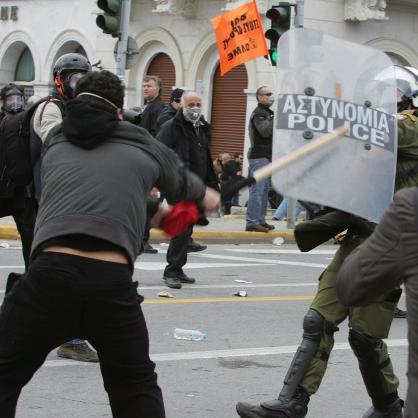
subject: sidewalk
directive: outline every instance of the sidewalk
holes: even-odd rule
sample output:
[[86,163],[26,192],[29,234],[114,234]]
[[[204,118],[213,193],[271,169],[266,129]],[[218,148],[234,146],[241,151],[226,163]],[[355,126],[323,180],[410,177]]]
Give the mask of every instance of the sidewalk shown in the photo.
[[[222,217],[210,217],[208,226],[203,227],[199,226],[194,226],[193,238],[200,242],[204,242],[221,243],[238,241],[248,243],[271,243],[274,238],[281,237],[287,242],[294,242],[294,237],[293,230],[289,230],[285,221],[272,221],[271,216],[267,216],[267,222],[275,226],[275,230],[266,233],[250,232],[245,231],[245,215],[227,215]],[[0,219],[0,239],[16,240],[20,238],[12,217],[5,217]],[[168,237],[161,231],[157,229],[151,229],[151,243],[169,242]]]

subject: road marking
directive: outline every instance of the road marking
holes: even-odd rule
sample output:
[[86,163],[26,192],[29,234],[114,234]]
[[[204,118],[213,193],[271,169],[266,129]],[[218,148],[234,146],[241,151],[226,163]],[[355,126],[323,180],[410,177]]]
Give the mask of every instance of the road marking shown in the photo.
[[302,252],[299,250],[282,250],[270,249],[272,250],[266,249],[237,249],[226,249],[223,251],[234,252],[244,253],[263,254],[287,254],[310,255],[334,255],[337,250],[314,250],[307,252]]
[[[241,349],[217,350],[187,352],[151,354],[151,359],[155,362],[195,360],[219,359],[224,358],[244,357],[267,356],[289,354],[294,354],[299,347],[295,345],[293,346],[267,347],[260,347]],[[72,367],[77,366],[98,366],[98,363],[83,363],[72,360],[47,360],[42,367],[59,367],[68,366]],[[408,343],[407,339],[384,340],[389,347],[407,347]],[[342,351],[351,350],[349,343],[335,343],[333,350]],[[190,344],[196,344],[194,341]]]
[[230,302],[258,302],[281,301],[294,301],[309,300],[313,300],[314,296],[309,295],[307,296],[271,296],[249,297],[220,297],[198,298],[184,298],[168,299],[164,298],[160,299],[146,299],[142,304],[173,304],[196,303],[207,303]]
[[[223,284],[215,285],[217,284],[209,285],[187,285],[186,289],[225,289],[232,288],[230,289],[239,288],[259,288],[282,287],[308,287],[317,286],[319,282],[313,282],[311,283],[275,283],[267,284],[269,283],[261,284],[254,284],[256,283],[246,284],[239,283],[233,284]],[[151,290],[167,290],[167,286],[145,286],[140,284],[138,288],[142,291]]]
[[[182,268],[189,269],[196,269],[217,268],[240,267],[260,266],[260,263],[249,263],[245,264],[241,263],[188,263]],[[167,262],[152,262],[140,261],[135,263],[135,269],[139,270],[152,271],[160,271],[164,270],[167,265]],[[274,262],[268,263],[269,260],[266,260],[267,263],[263,263],[263,265],[269,265],[274,266],[275,264]]]
[[289,265],[293,266],[321,268],[322,269],[327,267],[327,264],[310,263],[298,262],[278,260],[270,259],[265,259],[253,258],[230,256],[223,255],[205,254],[198,253],[194,254],[189,254],[189,256],[197,257],[202,258],[212,258],[228,260],[233,261],[237,261],[256,262],[264,264]]

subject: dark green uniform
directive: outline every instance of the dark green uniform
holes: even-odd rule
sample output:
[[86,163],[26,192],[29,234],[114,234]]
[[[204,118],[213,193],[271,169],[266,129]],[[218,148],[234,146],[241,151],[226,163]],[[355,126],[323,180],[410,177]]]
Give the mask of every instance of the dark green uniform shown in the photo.
[[[362,227],[360,222],[356,223],[351,215],[342,212],[334,211],[318,218],[298,225],[295,231],[295,235],[301,246],[310,249],[329,238],[330,234],[343,230],[345,224],[348,231],[331,263],[320,276],[319,287],[310,308],[323,315],[325,321],[320,342],[319,349],[306,370],[300,385],[309,395],[314,394],[318,389],[326,370],[328,359],[334,344],[333,333],[338,330],[338,325],[348,317],[350,329],[364,338],[371,348],[370,358],[364,359],[359,358],[360,367],[368,392],[374,403],[381,392],[385,395],[396,393],[399,383],[392,366],[386,345],[383,341],[388,335],[394,313],[401,291],[397,289],[381,298],[376,302],[364,307],[347,308],[341,304],[337,297],[335,286],[336,277],[339,270],[346,257],[367,238],[371,231],[367,232],[367,227]],[[396,182],[396,190],[405,187],[418,186],[418,111],[407,111],[398,116],[398,156]],[[372,366],[369,361],[375,361],[378,370],[369,370]],[[359,357],[356,348],[354,353]],[[365,359],[370,364],[364,364]]]

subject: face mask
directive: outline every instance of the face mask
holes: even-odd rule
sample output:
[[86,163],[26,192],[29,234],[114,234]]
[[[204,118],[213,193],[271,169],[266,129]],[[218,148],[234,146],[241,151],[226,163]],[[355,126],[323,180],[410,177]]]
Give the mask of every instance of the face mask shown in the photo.
[[24,99],[22,95],[20,94],[14,94],[12,93],[7,96],[4,103],[4,107],[7,111],[12,113],[16,113],[23,110],[24,108]]
[[197,107],[194,107],[189,109],[183,108],[183,114],[186,120],[194,124],[200,119],[201,115],[201,109]]
[[268,97],[268,101],[267,106],[271,107],[273,105],[274,101],[275,100],[273,95],[272,95]]

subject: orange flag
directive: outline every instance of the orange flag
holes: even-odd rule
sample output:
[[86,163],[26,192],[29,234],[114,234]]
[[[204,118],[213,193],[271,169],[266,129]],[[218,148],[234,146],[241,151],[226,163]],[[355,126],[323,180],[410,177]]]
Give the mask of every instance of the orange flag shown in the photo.
[[220,60],[221,75],[223,75],[236,66],[261,56],[268,55],[268,51],[261,19],[257,7],[255,0],[252,1],[210,20],[215,31]]

